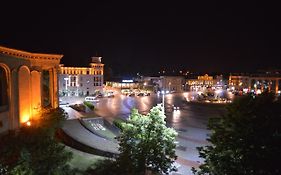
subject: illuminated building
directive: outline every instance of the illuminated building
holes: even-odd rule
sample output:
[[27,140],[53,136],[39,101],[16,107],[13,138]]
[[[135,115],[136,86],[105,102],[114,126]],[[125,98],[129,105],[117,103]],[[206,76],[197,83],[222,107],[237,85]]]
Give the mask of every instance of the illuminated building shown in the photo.
[[253,74],[251,75],[244,76],[238,75],[230,75],[229,77],[229,81],[228,86],[229,84],[230,89],[237,91],[243,91],[244,93],[251,92],[258,92],[258,93],[266,91],[277,93],[280,89],[281,83],[281,76],[278,74]]
[[208,88],[212,87],[215,83],[213,77],[214,76],[208,76],[210,75],[206,74],[203,76],[198,76],[197,79],[191,79],[187,80],[187,85],[188,85],[190,90],[193,91],[203,91],[207,89]]
[[40,111],[44,108],[54,108],[58,107],[57,84],[57,71],[59,67],[60,60],[63,55],[32,53],[13,49],[0,46],[0,133],[18,128],[23,124],[40,116]]
[[118,79],[111,81],[107,81],[106,84],[106,86],[113,87],[111,88],[124,89],[136,89],[140,88],[140,83],[130,79],[128,80],[116,80]]
[[86,96],[95,94],[96,91],[98,91],[102,90],[103,86],[103,79],[104,64],[101,63],[101,57],[92,57],[92,62],[90,63],[90,67],[65,67],[62,65],[60,65],[59,86],[59,91],[60,95],[73,96]]
[[172,92],[170,91],[178,92],[182,92],[184,88],[184,77],[178,76],[160,76],[160,84],[159,86],[161,90],[167,91]]

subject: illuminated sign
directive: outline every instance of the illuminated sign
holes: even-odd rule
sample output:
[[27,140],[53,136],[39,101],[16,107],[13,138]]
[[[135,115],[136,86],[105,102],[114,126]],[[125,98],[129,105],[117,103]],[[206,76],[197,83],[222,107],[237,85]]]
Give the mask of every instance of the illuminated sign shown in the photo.
[[123,83],[133,83],[133,80],[122,80]]

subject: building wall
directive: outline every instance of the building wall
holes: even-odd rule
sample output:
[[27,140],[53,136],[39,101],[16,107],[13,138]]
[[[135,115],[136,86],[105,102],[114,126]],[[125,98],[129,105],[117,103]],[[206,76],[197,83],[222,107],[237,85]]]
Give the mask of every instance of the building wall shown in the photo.
[[189,90],[194,91],[204,91],[208,89],[209,88],[222,88],[224,84],[222,75],[218,75],[214,80],[213,76],[208,76],[210,75],[206,74],[203,76],[198,76],[197,79],[188,79],[186,83],[187,83],[188,87]]
[[[43,91],[41,82],[42,77],[40,72],[45,71],[43,70],[49,71],[56,72],[62,55],[44,54],[40,54],[27,52],[8,48],[0,46],[0,67],[5,70],[5,77],[7,80],[7,93],[8,103],[6,108],[0,107],[0,133],[9,130],[16,129],[22,125],[27,121],[36,119],[40,112],[43,107],[42,105],[41,92]],[[54,74],[50,74],[50,83],[47,87],[50,92],[49,100],[51,104],[48,108],[54,108],[58,107],[58,98],[57,94],[55,90],[57,85],[56,78],[56,73],[52,73]]]
[[229,76],[229,87],[239,91],[246,89],[249,91],[251,90],[255,90],[255,91],[259,89],[262,92],[266,90],[269,91],[276,93],[280,90],[280,85],[281,77],[267,76]]
[[128,83],[124,82],[120,82],[108,81],[107,83],[106,81],[106,86],[107,86],[119,89],[139,89],[141,87],[139,83],[135,82],[126,82]]
[[161,81],[160,89],[163,90],[168,91],[166,90],[170,91],[181,92],[183,91],[184,79],[183,77],[179,76],[162,76],[160,77]]
[[85,96],[95,94],[95,93],[98,89],[99,91],[103,89],[103,84],[104,80],[103,73],[104,64],[101,63],[101,57],[93,57],[92,59],[92,63],[90,63],[90,67],[65,67],[62,65],[60,66],[59,85],[59,92],[61,95],[74,96]]

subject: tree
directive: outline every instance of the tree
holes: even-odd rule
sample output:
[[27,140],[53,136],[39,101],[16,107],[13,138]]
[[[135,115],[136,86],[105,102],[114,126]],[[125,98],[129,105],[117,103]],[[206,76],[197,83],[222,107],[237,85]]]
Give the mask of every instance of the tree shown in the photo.
[[34,121],[31,126],[27,127],[22,127],[19,131],[11,133],[2,137],[0,140],[0,164],[6,167],[7,174],[24,175],[34,175],[32,174],[41,175],[55,175],[72,174],[73,172],[70,168],[67,163],[72,157],[71,153],[66,151],[61,143],[56,139],[55,134],[56,130],[60,127],[60,123],[64,120],[66,114],[60,109],[56,109],[42,115],[42,119],[36,122]]
[[140,114],[136,109],[133,109],[128,121],[122,124],[122,130],[120,135],[118,139],[120,147],[119,150],[120,154],[117,160],[119,167],[123,172],[123,174],[145,174],[148,170],[154,173],[167,174],[172,171],[177,170],[173,164],[176,159],[175,148],[176,148],[175,139],[177,135],[176,131],[174,129],[166,127],[165,116],[163,112],[160,107],[155,107],[151,109],[150,114],[144,115]]
[[207,174],[212,175],[262,175],[281,174],[281,169],[280,165],[281,149],[281,98],[277,99],[271,94],[266,93],[259,96],[247,96],[235,101],[227,107],[227,114],[219,118],[210,120],[209,127],[212,132],[210,138],[208,139],[211,143],[211,145],[199,148],[200,157],[204,158],[205,162],[196,171],[193,167],[194,174],[199,175]]

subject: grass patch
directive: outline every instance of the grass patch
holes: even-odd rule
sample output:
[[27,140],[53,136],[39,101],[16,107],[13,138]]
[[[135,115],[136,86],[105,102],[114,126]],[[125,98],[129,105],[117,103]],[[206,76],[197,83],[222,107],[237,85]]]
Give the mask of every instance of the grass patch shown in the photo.
[[122,124],[126,121],[122,120],[124,119],[118,118],[114,120],[113,123],[115,126],[121,130],[122,130]]
[[72,148],[67,146],[65,146],[65,149],[73,154],[73,158],[69,162],[68,164],[72,167],[70,168],[76,169],[80,171],[86,171],[89,167],[93,169],[95,168],[95,164],[100,160],[104,160],[105,158],[105,157],[89,154]]
[[90,102],[85,101],[83,102],[84,104],[85,105],[92,110],[94,110],[95,106]]

